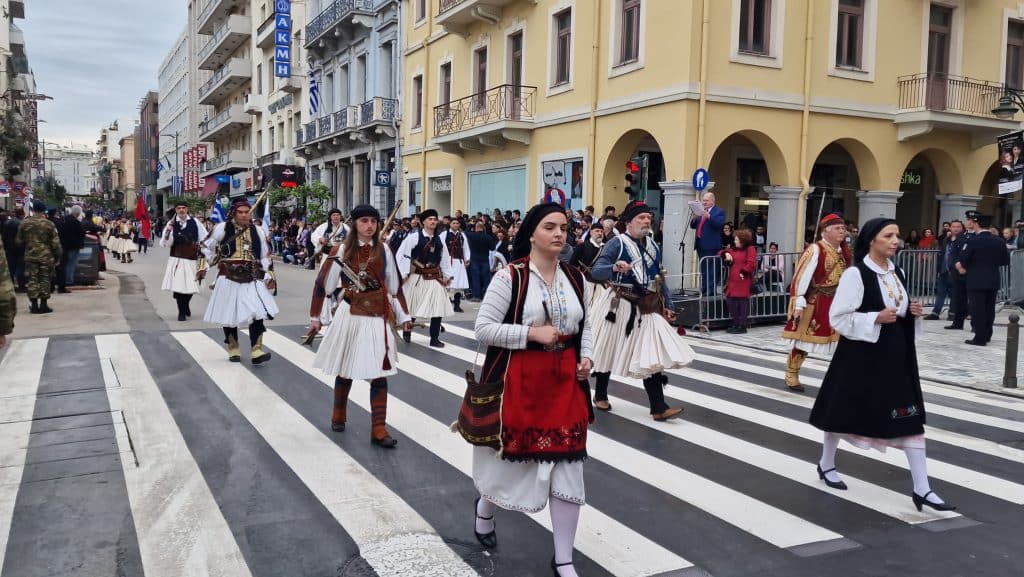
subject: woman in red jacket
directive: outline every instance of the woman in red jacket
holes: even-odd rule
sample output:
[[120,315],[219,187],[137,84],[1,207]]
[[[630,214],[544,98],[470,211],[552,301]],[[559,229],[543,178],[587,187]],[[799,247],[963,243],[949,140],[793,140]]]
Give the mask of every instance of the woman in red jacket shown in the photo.
[[723,260],[724,265],[728,267],[728,274],[725,290],[726,303],[734,324],[726,330],[730,333],[739,334],[747,332],[750,301],[757,263],[756,247],[752,245],[753,237],[749,230],[741,229],[734,233],[734,246],[725,248],[719,253]]

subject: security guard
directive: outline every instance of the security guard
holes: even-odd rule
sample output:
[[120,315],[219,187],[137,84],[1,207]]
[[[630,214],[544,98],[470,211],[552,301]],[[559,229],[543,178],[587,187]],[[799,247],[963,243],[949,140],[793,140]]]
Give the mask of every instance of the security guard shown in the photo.
[[965,230],[949,241],[951,243],[950,256],[951,265],[949,274],[950,288],[950,309],[949,314],[953,324],[943,327],[948,330],[963,330],[964,322],[968,314],[968,300],[966,284],[966,275],[960,272],[957,266],[959,262],[964,245],[976,232],[978,228],[977,219],[978,211],[972,210],[965,213],[965,222],[963,226]]
[[956,266],[960,273],[966,275],[966,285],[974,337],[964,342],[971,345],[984,346],[991,340],[995,313],[996,295],[1000,287],[1000,267],[1009,265],[1010,261],[1009,254],[1004,241],[990,232],[991,216],[976,213],[975,220],[978,230],[976,234],[966,240]]

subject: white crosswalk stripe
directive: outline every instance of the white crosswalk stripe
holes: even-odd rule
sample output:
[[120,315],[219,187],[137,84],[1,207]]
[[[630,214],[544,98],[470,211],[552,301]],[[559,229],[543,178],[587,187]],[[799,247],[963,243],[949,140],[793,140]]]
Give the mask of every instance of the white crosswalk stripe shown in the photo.
[[[665,393],[688,406],[772,431],[769,439],[755,439],[717,429],[708,417],[656,423],[636,398],[642,382],[617,377],[608,424],[589,431],[588,451],[595,466],[611,472],[629,483],[613,490],[665,506],[699,511],[693,530],[749,541],[800,557],[866,547],[880,524],[950,531],[972,523],[970,506],[946,513],[914,509],[907,489],[878,470],[908,468],[903,454],[847,450],[863,458],[841,473],[850,490],[833,492],[816,477],[814,460],[804,457],[807,444],[820,442],[821,432],[793,416],[794,408],[809,409],[814,399],[759,385],[757,377],[781,378],[781,372],[756,361],[780,360],[764,354],[745,354],[754,364],[732,357],[724,346],[702,344],[704,368],[673,371]],[[220,341],[208,332],[175,332],[171,341],[193,365],[181,368],[203,378],[228,407],[248,423],[293,477],[357,546],[359,555],[380,577],[445,576],[473,577],[483,573],[451,539],[472,541],[470,517],[462,535],[442,535],[431,512],[405,483],[386,482],[345,439],[357,438],[354,431],[340,437],[327,431],[327,411],[314,416],[282,392],[281,374],[290,375],[285,387],[314,387],[327,405],[334,379],[310,368],[314,352],[280,330],[271,330],[263,336],[276,372],[228,362]],[[121,459],[145,574],[244,577],[261,574],[241,552],[242,531],[223,511],[204,475],[207,461],[197,460],[166,392],[165,374],[153,372],[132,335],[119,334],[94,337],[112,412],[122,411],[126,425],[114,423],[123,455],[139,454],[139,460]],[[449,341],[444,349],[428,348],[426,338],[416,333],[412,345],[400,344],[399,370],[388,405],[388,428],[404,437],[397,454],[427,455],[449,466],[443,484],[471,493],[472,451],[425,398],[450,406],[453,420],[466,384],[461,371],[477,357],[470,328],[448,324]],[[982,413],[977,407],[1024,412],[1024,402],[956,390],[929,390],[929,412],[964,424],[955,429],[929,426],[927,437],[945,444],[942,457],[928,460],[931,475],[977,501],[1001,507],[1024,505],[1024,485],[1011,480],[1024,474],[1024,450],[969,433],[973,430],[1004,431],[1007,439],[1024,429],[1017,420]],[[578,553],[614,576],[704,575],[701,543],[661,539],[639,523],[642,513],[604,507],[599,500],[583,509],[576,541]],[[15,376],[16,385],[0,388],[0,565],[1,569],[27,453],[40,372],[50,339],[15,341],[0,361],[0,374]],[[708,470],[708,464],[668,458],[663,449],[686,444],[742,466],[768,491],[753,492]],[[858,514],[848,520],[795,503],[788,495],[840,505]],[[350,411],[371,412],[368,383],[356,381],[349,398]],[[547,511],[528,516],[538,533],[552,529]],[[727,391],[729,399],[694,390],[693,381]],[[719,375],[714,367],[743,372],[749,379]],[[991,468],[973,466],[982,458],[990,458]],[[515,542],[516,534],[501,533],[502,542]],[[517,574],[514,567],[504,567],[501,574]]]

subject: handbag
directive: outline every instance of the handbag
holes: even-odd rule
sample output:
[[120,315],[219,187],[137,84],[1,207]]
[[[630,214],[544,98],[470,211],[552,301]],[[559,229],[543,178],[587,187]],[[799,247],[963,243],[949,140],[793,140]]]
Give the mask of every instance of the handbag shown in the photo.
[[[504,385],[504,370],[491,380],[481,383],[476,379],[475,370],[480,351],[478,345],[476,357],[465,373],[467,387],[460,408],[458,419],[453,428],[471,445],[487,447],[501,451],[501,408]],[[509,354],[507,350],[497,354]],[[481,369],[481,379],[485,377]]]

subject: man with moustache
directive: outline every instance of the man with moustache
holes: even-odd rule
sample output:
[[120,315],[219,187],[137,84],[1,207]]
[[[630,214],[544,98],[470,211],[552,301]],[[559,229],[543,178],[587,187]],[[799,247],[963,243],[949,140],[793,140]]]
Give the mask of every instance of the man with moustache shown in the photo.
[[192,298],[200,289],[200,284],[196,281],[197,263],[200,256],[200,246],[207,236],[207,231],[197,220],[189,215],[188,206],[182,201],[174,205],[175,217],[164,228],[160,241],[161,248],[170,245],[170,256],[167,263],[161,290],[171,291],[177,304],[178,314],[178,321],[184,321],[191,316],[190,303]]

